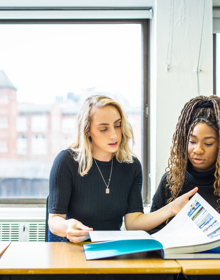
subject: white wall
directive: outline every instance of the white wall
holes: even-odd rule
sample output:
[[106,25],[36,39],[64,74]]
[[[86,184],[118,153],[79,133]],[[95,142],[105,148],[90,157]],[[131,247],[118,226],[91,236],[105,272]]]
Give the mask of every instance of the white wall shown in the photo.
[[[152,196],[160,180],[165,171],[167,164],[169,155],[169,151],[172,141],[172,137],[177,121],[178,117],[183,106],[188,100],[198,95],[211,95],[213,92],[213,72],[212,19],[212,0],[205,0],[205,9],[202,40],[200,64],[202,71],[200,74],[200,92],[198,92],[196,70],[198,61],[203,17],[204,1],[198,0],[174,0],[173,15],[173,24],[169,24],[172,10],[171,0],[155,0],[154,15],[152,20],[151,35],[153,40],[151,43],[151,89],[150,91],[151,101],[150,105],[151,111],[151,176]],[[172,55],[170,71],[166,72],[166,67],[168,46],[172,44]]]

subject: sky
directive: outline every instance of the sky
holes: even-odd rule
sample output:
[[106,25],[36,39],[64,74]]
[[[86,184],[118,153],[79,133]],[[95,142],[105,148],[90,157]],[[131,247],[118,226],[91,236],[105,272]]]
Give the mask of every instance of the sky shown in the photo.
[[73,92],[78,95],[87,88],[97,88],[116,95],[121,93],[133,106],[140,106],[141,102],[141,24],[108,24],[102,25],[92,24],[88,25],[84,24],[79,25],[67,24],[5,24],[0,26],[1,39],[0,50],[0,69],[3,69],[11,81],[17,88],[17,98],[19,102],[49,103],[54,102],[56,96],[65,96],[69,92]]

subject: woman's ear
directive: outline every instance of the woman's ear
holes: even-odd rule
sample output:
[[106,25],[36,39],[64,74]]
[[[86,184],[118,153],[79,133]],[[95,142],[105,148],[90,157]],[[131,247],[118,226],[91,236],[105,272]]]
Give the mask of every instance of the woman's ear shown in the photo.
[[91,136],[90,132],[87,132],[87,136],[90,142],[92,142]]

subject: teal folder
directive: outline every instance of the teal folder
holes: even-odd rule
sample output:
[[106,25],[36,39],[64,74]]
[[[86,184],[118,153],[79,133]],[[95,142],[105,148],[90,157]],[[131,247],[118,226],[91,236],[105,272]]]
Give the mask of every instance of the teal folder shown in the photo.
[[136,239],[134,240],[120,240],[110,241],[106,242],[94,243],[83,245],[83,248],[86,260],[91,260],[104,258],[108,258],[122,255],[127,254],[152,251],[161,250],[162,252],[163,247],[161,243],[156,240],[150,239],[142,239],[140,240]]

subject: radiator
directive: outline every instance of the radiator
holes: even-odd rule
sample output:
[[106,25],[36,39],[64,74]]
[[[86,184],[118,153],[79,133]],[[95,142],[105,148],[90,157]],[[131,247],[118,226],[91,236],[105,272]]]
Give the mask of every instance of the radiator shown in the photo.
[[15,241],[28,242],[45,241],[45,209],[33,208],[8,208],[2,209],[1,207],[0,212],[0,241]]

